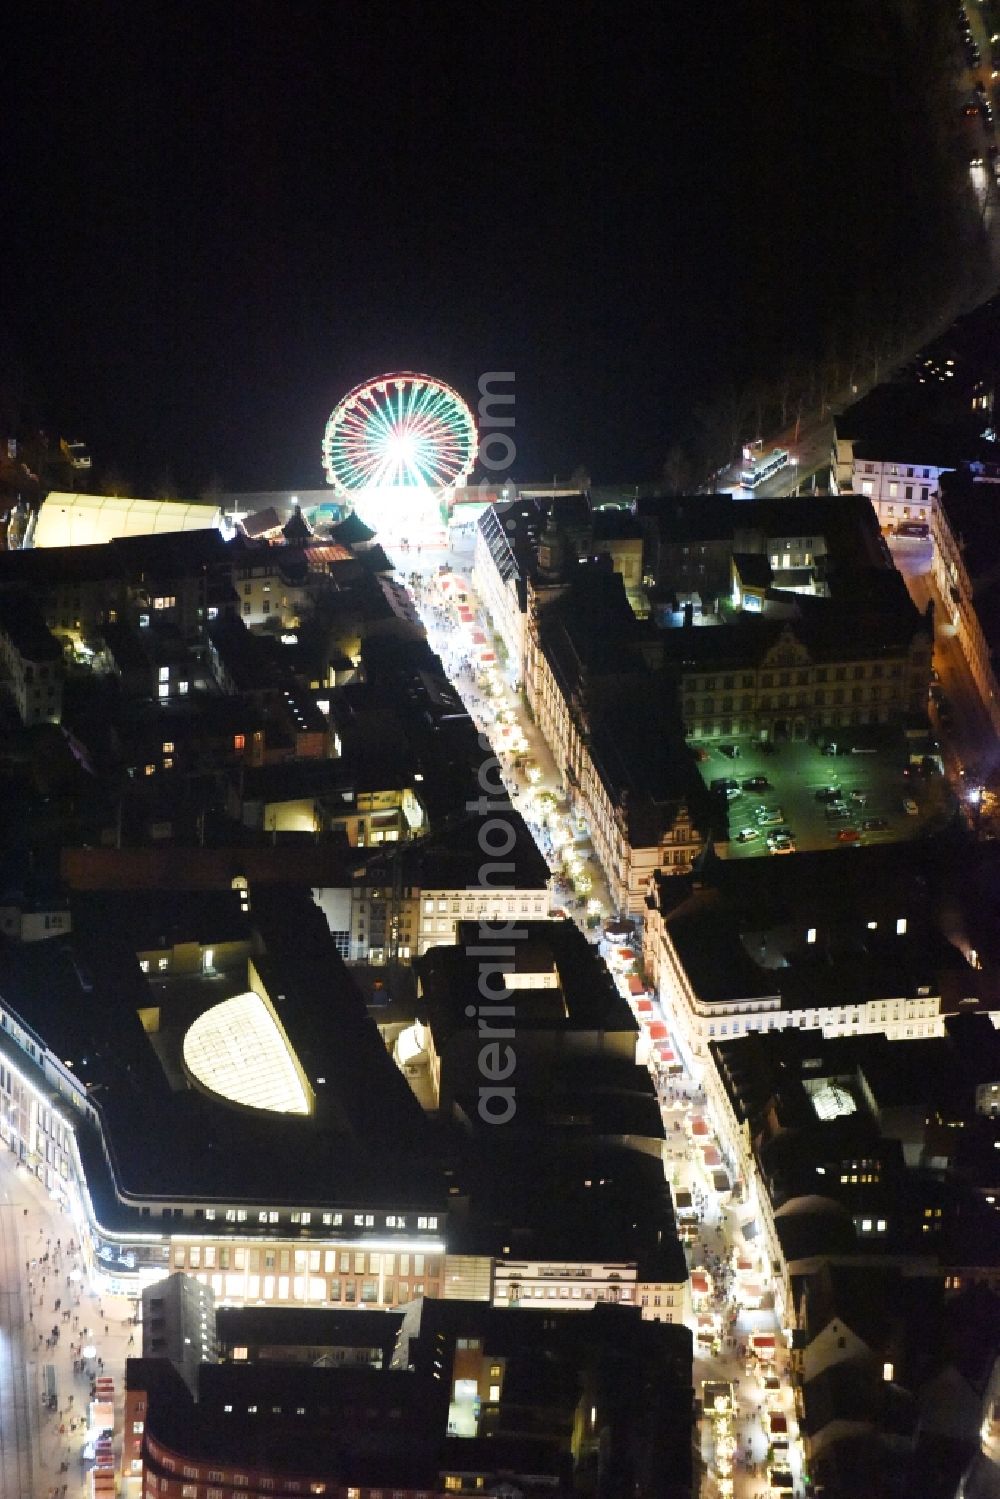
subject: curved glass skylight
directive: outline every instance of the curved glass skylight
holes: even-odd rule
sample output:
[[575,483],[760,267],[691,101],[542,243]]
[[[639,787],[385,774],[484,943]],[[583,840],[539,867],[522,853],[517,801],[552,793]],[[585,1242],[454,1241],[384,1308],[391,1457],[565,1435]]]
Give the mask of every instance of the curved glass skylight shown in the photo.
[[213,1006],[192,1024],[184,1037],[183,1056],[188,1070],[207,1089],[235,1103],[252,1108],[282,1113],[308,1114],[311,1109],[289,1046],[262,999],[254,992],[245,992]]

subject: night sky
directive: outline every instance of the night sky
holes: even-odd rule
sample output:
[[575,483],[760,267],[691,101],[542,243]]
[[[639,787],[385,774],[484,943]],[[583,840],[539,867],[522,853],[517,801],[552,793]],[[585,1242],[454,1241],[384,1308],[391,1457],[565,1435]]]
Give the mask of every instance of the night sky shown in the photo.
[[669,447],[717,391],[808,354],[866,312],[888,267],[898,284],[916,224],[928,225],[927,205],[904,179],[927,115],[906,74],[899,33],[906,0],[758,0],[636,5],[310,4],[30,5],[5,18],[6,270],[0,291],[0,377],[21,401],[20,416],[92,445],[96,476],[113,466],[146,489],[168,472],[186,492],[219,478],[228,488],[319,485],[322,425],[340,395],[359,380],[391,368],[427,369],[474,398],[481,370],[515,370],[519,479],[588,467],[595,479],[657,476]]

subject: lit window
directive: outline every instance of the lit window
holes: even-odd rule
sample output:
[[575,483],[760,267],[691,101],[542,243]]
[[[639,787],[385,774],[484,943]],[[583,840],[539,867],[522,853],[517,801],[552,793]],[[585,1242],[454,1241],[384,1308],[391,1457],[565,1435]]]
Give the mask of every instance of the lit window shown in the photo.
[[498,1402],[500,1399],[500,1384],[491,1384],[489,1387],[489,1400],[492,1402]]
[[158,674],[158,680],[161,682],[165,682],[169,680],[169,666],[160,666]]
[[236,751],[242,751],[245,746],[245,736],[242,734],[235,734],[233,742],[235,752]]
[[167,970],[169,966],[169,959],[164,957],[158,958],[158,970],[162,972]]
[[140,1420],[132,1422],[132,1429],[133,1435],[141,1435],[144,1430],[144,1422]]
[[896,922],[896,934],[901,935],[905,934],[907,930],[907,922],[906,918],[899,918]]
[[163,769],[169,769],[173,768],[174,760],[172,756],[165,756],[163,760]]
[[170,741],[167,741],[162,743],[162,752],[165,756],[173,753],[175,748],[174,742]]
[[140,968],[143,973],[149,973],[150,969],[150,964],[148,959],[140,959]]
[[188,681],[182,681],[178,683],[178,690],[181,695],[185,695],[188,693],[189,685]]
[[892,1382],[894,1375],[894,1364],[888,1361],[883,1364],[883,1380],[887,1382]]

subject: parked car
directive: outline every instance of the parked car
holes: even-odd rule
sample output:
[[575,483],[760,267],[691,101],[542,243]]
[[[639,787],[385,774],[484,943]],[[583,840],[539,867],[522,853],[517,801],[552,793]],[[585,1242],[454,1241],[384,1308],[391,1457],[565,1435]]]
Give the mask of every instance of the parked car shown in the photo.
[[771,784],[765,776],[761,775],[756,775],[742,781],[743,790],[750,790],[759,791],[770,789]]
[[778,839],[769,845],[769,852],[776,855],[790,854],[796,851],[794,842],[790,839]]
[[746,827],[737,832],[736,841],[740,843],[745,843],[753,841],[757,839],[761,836],[758,828]]
[[784,813],[782,808],[776,808],[770,809],[765,807],[758,809],[756,814],[758,822],[760,826],[773,826],[781,824],[784,819]]
[[911,798],[908,797],[903,799],[903,809],[907,816],[915,816],[919,815],[919,808],[916,802]]
[[727,777],[714,778],[710,783],[710,789],[714,791],[720,791],[739,790],[739,784],[735,779]]
[[889,823],[887,819],[883,817],[866,818],[862,823],[862,831],[869,832],[882,831],[888,829]]
[[835,786],[826,786],[816,791],[815,795],[815,799],[820,802],[831,803],[842,799],[842,792],[840,788]]
[[840,805],[828,806],[826,810],[826,819],[831,822],[847,820],[852,814],[845,803]]
[[838,829],[835,835],[838,842],[848,844],[852,844],[860,842],[860,833],[852,827]]
[[868,792],[856,789],[849,792],[849,796],[850,800],[861,806],[866,806],[868,799]]

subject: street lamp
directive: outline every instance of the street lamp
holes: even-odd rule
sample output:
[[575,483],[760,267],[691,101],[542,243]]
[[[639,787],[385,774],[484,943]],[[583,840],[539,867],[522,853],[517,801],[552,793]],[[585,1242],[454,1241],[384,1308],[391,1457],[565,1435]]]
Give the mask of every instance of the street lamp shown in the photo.
[[980,784],[970,788],[967,793],[967,800],[971,809],[973,834],[978,838],[979,834],[982,806],[983,788]]

